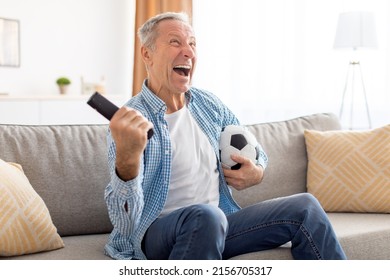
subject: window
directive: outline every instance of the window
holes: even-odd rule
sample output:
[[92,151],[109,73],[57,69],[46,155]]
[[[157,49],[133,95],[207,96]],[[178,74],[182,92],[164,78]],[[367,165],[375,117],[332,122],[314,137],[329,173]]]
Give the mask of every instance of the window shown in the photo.
[[19,49],[19,21],[15,20],[0,18],[0,66],[20,66]]
[[[334,0],[215,0],[211,1],[193,0],[193,21],[197,40],[198,62],[193,84],[198,87],[210,90],[221,98],[235,113],[243,124],[281,120],[307,114],[322,112],[334,112],[338,115],[349,61],[355,54],[361,63],[374,128],[390,122],[387,111],[390,103],[390,2],[385,0],[342,1]],[[333,45],[339,13],[351,10],[367,10],[375,13],[379,45],[379,49],[358,52],[334,50]]]

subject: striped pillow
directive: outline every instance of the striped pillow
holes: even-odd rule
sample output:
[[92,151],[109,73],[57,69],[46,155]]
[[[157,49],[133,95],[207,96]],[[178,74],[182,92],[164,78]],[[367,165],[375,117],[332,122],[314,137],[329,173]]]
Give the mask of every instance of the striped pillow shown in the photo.
[[326,211],[333,212],[367,212],[390,213],[390,124],[383,127],[366,131],[328,131],[324,132],[309,130],[304,132],[308,157],[307,186],[308,192],[316,196]]
[[7,163],[0,159],[0,256],[12,256],[32,253],[62,248],[64,244],[52,222],[49,212],[44,202],[32,187],[27,178],[24,174],[20,165]]

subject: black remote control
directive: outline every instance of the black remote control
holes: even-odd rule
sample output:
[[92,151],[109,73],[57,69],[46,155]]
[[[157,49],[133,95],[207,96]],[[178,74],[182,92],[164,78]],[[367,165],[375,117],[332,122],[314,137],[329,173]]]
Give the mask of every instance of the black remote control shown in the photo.
[[[95,92],[86,103],[96,110],[101,114],[108,120],[110,120],[119,108],[103,96],[97,92]],[[150,129],[147,133],[148,140],[152,137],[154,133],[153,129]]]

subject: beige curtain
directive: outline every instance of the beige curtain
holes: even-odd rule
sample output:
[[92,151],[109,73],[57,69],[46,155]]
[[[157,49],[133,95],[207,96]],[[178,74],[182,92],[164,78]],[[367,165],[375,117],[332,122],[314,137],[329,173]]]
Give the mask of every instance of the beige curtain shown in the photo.
[[137,36],[137,32],[140,26],[148,19],[160,13],[165,12],[186,12],[191,19],[192,15],[192,0],[136,0],[136,7],[135,30],[135,40],[133,78],[133,87],[132,96],[136,95],[141,89],[143,80],[145,79],[147,75],[144,64],[141,57],[140,52],[140,44],[139,40]]

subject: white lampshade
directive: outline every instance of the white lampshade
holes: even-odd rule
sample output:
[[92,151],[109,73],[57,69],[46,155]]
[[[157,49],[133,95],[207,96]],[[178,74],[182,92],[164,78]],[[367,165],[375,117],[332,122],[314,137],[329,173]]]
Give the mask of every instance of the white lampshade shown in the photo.
[[375,19],[373,14],[368,12],[348,12],[346,13],[341,13],[339,17],[337,29],[335,38],[334,47],[335,49],[344,48],[351,48],[355,50],[359,48],[377,48],[377,40],[375,23]]

